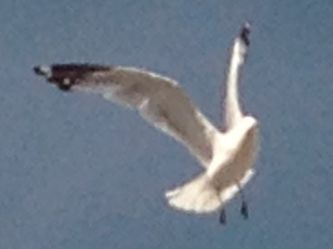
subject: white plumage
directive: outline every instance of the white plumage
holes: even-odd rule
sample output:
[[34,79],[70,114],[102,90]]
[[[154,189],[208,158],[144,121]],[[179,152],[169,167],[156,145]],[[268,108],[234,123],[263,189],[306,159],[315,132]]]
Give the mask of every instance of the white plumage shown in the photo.
[[107,66],[88,64],[58,64],[50,66],[39,66],[34,68],[36,73],[45,77],[50,82],[56,84],[61,90],[81,90],[100,94],[107,99],[138,110],[142,117],[157,128],[170,135],[187,147],[191,154],[195,156],[205,169],[200,175],[179,187],[166,192],[166,197],[170,205],[178,209],[191,212],[202,213],[212,212],[220,208],[240,190],[250,179],[253,174],[253,167],[257,150],[258,123],[254,117],[242,114],[238,98],[238,84],[240,69],[245,60],[249,43],[249,25],[245,24],[242,28],[240,34],[235,40],[232,48],[226,84],[225,115],[226,131],[220,131],[199,111],[179,86],[177,82],[169,78],[143,70],[134,68],[117,66]]

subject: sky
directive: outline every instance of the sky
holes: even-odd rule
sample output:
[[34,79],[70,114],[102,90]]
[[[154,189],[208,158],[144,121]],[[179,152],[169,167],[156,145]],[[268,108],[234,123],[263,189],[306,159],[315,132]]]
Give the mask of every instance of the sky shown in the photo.
[[[304,248],[329,248],[333,242],[333,171],[332,167],[333,99],[333,2],[329,0],[276,1],[272,0],[211,0],[143,1],[128,0],[90,1],[2,0],[0,11],[0,114],[0,249],[84,248],[211,248]],[[239,213],[241,198],[235,197],[226,207],[228,224],[221,226],[218,222],[218,214],[202,215],[191,215],[169,208],[164,197],[164,192],[190,179],[202,170],[197,161],[180,145],[171,138],[153,129],[135,112],[121,108],[96,96],[79,93],[63,93],[33,74],[32,67],[39,64],[85,62],[134,66],[151,70],[177,80],[193,101],[217,127],[221,123],[220,90],[224,78],[230,46],[244,21],[252,22],[251,46],[240,84],[241,100],[245,110],[257,117],[260,122],[260,152],[256,165],[257,174],[244,190],[249,207],[250,220],[243,220]]]

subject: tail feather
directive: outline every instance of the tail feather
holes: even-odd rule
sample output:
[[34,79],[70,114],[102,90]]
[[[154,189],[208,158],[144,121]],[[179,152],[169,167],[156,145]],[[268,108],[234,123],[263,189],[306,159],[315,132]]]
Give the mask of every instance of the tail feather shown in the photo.
[[232,199],[240,190],[240,188],[242,188],[250,181],[254,174],[254,170],[252,169],[248,169],[250,170],[247,170],[243,177],[238,184],[237,182],[236,182],[221,190],[220,191],[219,195],[222,202],[223,203],[225,203]]
[[231,199],[239,192],[240,188],[244,187],[252,177],[255,172],[251,169],[246,172],[244,176],[239,183],[235,183],[228,186],[222,189],[217,189],[212,183],[209,177],[204,173],[200,175],[194,179],[175,189],[170,191],[167,191],[165,195],[168,201],[169,205],[177,209],[189,212],[200,213],[207,213],[214,212]]
[[205,174],[198,175],[198,177],[182,186],[170,191],[166,192],[166,198],[168,199],[169,205],[175,208],[190,212],[201,213],[213,212],[221,205],[221,201],[219,195],[217,191],[211,183],[209,179]]

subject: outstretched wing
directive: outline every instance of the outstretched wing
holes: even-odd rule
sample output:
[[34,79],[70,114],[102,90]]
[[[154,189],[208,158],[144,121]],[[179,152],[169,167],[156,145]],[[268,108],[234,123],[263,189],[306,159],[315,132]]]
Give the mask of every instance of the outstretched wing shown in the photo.
[[249,23],[245,23],[245,25],[243,26],[239,35],[235,40],[232,47],[228,71],[226,81],[226,89],[225,112],[225,118],[226,128],[229,129],[233,127],[242,119],[243,115],[240,105],[239,101],[238,92],[238,86],[240,75],[241,66],[244,64],[246,57],[248,48],[250,44],[249,37],[250,31],[250,27]]
[[39,66],[34,68],[36,74],[45,76],[49,82],[57,85],[60,89],[65,91],[72,90],[81,90],[98,93],[105,97],[106,99],[117,102],[131,108],[136,108],[145,119],[164,132],[170,135],[180,142],[184,144],[189,150],[204,166],[208,166],[212,158],[213,148],[213,138],[218,131],[216,129],[192,103],[175,81],[165,77],[147,71],[126,67],[118,67],[83,64],[59,64],[50,66]]

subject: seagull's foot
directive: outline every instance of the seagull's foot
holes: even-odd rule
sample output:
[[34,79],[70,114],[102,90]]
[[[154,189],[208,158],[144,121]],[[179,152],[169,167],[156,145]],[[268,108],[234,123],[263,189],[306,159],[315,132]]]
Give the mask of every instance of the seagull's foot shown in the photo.
[[223,225],[227,224],[226,223],[226,212],[224,208],[223,208],[220,213],[219,219],[219,223]]
[[249,215],[248,211],[248,207],[247,202],[243,200],[242,203],[240,211],[242,216],[243,216],[244,219],[248,219]]

